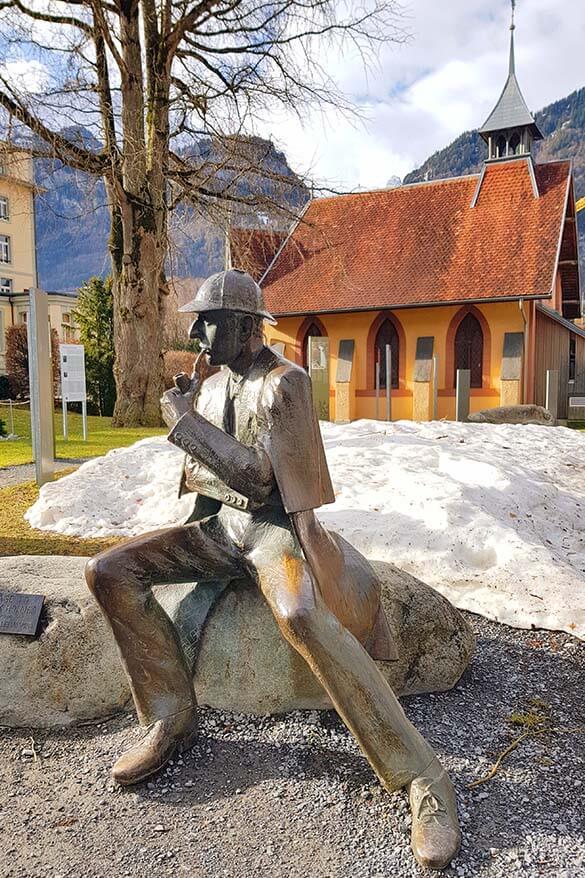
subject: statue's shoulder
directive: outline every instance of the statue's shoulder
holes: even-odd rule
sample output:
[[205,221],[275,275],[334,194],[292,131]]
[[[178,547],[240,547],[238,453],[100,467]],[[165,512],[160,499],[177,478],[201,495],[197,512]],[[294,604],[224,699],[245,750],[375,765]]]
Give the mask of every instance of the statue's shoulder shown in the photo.
[[310,383],[310,379],[306,371],[300,366],[287,359],[279,353],[268,348],[270,355],[266,378],[267,382],[273,384],[278,384],[282,382],[291,382],[295,384],[303,384]]
[[265,406],[269,408],[294,408],[303,407],[311,400],[311,382],[306,370],[277,353],[272,351],[273,357],[264,381],[262,398]]

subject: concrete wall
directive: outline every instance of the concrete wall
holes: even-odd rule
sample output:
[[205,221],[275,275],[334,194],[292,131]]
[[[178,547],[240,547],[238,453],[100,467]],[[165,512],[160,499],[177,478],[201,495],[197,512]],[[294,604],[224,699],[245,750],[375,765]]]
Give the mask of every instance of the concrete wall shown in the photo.
[[[355,352],[350,405],[352,418],[375,418],[375,398],[373,342],[377,325],[386,313],[392,316],[400,338],[400,388],[392,390],[392,419],[413,419],[414,382],[413,377],[417,339],[422,336],[434,336],[434,352],[439,358],[438,383],[438,416],[453,419],[455,415],[454,360],[454,338],[458,323],[471,308],[455,306],[438,306],[426,308],[397,309],[386,312],[375,311],[338,314],[318,314],[330,340],[331,418],[335,420],[335,380],[339,342],[343,339],[355,339]],[[475,306],[471,309],[481,323],[484,333],[483,387],[471,390],[471,412],[500,405],[500,375],[505,332],[522,332],[525,327],[517,301]],[[279,319],[277,327],[267,327],[266,337],[269,342],[284,342],[286,357],[300,363],[304,331],[313,317],[287,317]],[[380,416],[385,417],[385,402],[381,399]]]

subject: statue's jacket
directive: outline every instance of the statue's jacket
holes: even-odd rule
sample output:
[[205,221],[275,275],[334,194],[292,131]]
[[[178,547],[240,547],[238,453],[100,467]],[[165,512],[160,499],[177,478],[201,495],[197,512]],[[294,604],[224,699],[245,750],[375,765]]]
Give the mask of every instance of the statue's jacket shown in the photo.
[[[336,595],[336,602],[359,603],[360,594],[343,594],[343,585],[352,579],[345,574],[349,555],[354,568],[365,565],[367,577],[375,576],[371,568],[353,547],[325,529],[314,515],[314,510],[335,500],[321,435],[313,404],[311,381],[305,370],[289,361],[268,347],[263,347],[235,390],[237,399],[232,408],[231,434],[242,445],[266,455],[270,462],[275,482],[275,489],[267,501],[260,503],[228,484],[202,462],[200,451],[183,418],[168,435],[170,440],[187,452],[178,493],[195,493],[235,508],[252,512],[274,502],[287,513],[315,582],[322,595]],[[230,370],[223,369],[203,382],[195,403],[195,411],[223,433],[215,433],[214,449],[219,457],[222,453],[222,439],[225,435],[226,413],[234,393]],[[388,625],[380,605],[375,625],[368,638],[368,651],[376,658],[388,660],[396,657]],[[234,467],[245,466],[245,458],[234,461]],[[361,590],[358,576],[354,578],[357,591]]]

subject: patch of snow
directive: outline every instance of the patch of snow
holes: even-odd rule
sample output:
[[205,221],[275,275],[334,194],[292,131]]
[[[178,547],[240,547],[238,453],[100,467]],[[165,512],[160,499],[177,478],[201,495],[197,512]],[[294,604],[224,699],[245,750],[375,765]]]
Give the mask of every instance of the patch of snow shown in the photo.
[[112,450],[102,457],[90,460],[81,465],[77,471],[55,482],[48,483],[40,489],[39,500],[24,514],[31,527],[86,537],[131,536],[180,522],[188,517],[193,502],[191,497],[178,498],[179,483],[184,455],[163,437],[142,439],[130,447]]
[[[369,558],[392,562],[436,588],[457,606],[516,627],[562,630],[585,639],[585,435],[562,427],[475,424],[394,422],[360,421],[347,425],[321,424],[337,502],[318,511],[321,521],[347,538]],[[74,474],[42,487],[39,498],[25,516],[33,527],[88,537],[137,534],[184,521],[192,508],[192,497],[176,497],[183,455],[161,438],[147,439],[83,464]]]

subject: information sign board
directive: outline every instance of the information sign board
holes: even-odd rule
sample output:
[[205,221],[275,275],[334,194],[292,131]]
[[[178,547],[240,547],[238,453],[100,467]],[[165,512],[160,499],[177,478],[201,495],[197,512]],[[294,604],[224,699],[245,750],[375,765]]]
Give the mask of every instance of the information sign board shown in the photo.
[[71,402],[82,402],[83,431],[83,439],[87,440],[87,407],[84,346],[80,344],[60,344],[60,364],[63,419],[63,430],[64,438],[68,439],[67,404]]
[[85,361],[83,344],[60,344],[61,390],[63,402],[85,402],[86,396]]

